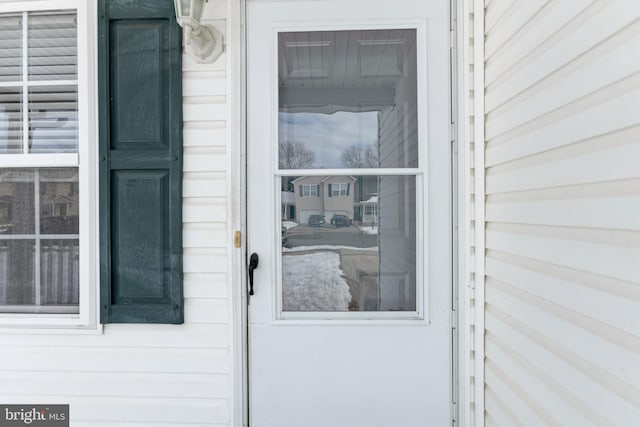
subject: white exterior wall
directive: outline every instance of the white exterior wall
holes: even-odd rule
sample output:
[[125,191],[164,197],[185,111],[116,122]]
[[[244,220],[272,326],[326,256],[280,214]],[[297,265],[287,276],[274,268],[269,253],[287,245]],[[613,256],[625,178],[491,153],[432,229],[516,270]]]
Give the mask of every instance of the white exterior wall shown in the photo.
[[485,421],[487,426],[599,425],[616,426],[637,425],[640,419],[640,189],[640,3],[636,0],[565,0],[535,1],[495,0],[488,2],[485,17],[486,208]]
[[[238,354],[234,340],[230,247],[232,205],[230,200],[231,158],[227,133],[227,55],[223,54],[214,64],[197,64],[187,55],[183,55],[184,133],[184,205],[183,214],[185,323],[181,325],[151,325],[117,324],[104,325],[103,333],[62,332],[54,330],[35,333],[26,330],[0,331],[0,402],[4,404],[70,404],[71,426],[113,427],[132,426],[234,426],[238,405],[243,405],[234,385]],[[208,22],[225,34],[226,1],[208,2],[205,12]],[[234,40],[234,50],[239,48],[238,40]]]

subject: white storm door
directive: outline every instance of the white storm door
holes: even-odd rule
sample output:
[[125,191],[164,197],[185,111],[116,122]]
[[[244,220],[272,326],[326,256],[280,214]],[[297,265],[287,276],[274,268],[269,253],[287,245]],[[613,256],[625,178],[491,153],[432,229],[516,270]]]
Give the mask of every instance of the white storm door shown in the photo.
[[407,427],[451,425],[452,342],[451,329],[452,249],[449,66],[449,2],[416,0],[303,0],[279,1],[247,0],[247,215],[248,253],[260,257],[253,274],[253,295],[249,295],[249,413],[251,427]]

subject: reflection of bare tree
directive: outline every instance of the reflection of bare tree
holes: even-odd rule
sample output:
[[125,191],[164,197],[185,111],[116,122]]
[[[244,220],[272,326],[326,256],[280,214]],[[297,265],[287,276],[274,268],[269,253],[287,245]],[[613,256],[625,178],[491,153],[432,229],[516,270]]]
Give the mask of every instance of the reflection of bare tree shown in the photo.
[[352,144],[343,151],[341,155],[341,160],[346,167],[353,168],[375,168],[379,167],[378,153],[374,144],[366,145],[356,144]]
[[312,168],[315,160],[315,154],[309,149],[308,149],[304,143],[297,141],[279,141],[279,169],[297,169]]

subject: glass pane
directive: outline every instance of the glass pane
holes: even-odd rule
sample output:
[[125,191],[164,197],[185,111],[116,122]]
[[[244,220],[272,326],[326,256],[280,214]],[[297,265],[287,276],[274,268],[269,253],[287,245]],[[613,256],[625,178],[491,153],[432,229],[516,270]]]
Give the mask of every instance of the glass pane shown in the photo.
[[75,80],[77,76],[77,44],[76,13],[37,12],[28,14],[28,64],[29,80],[33,81],[52,80]]
[[0,82],[18,82],[22,81],[22,14],[4,14],[0,16],[0,29],[1,33],[0,42]]
[[34,258],[35,247],[34,240],[26,239],[28,240],[0,240],[0,305],[29,305],[35,303]]
[[412,176],[346,176],[319,176],[283,177],[281,183],[282,241],[282,305],[284,311],[416,311],[416,178]]
[[22,100],[22,88],[0,87],[0,154],[14,154],[23,152],[22,141],[23,137]]
[[46,305],[78,305],[79,301],[79,242],[77,239],[73,240],[43,240],[41,242],[41,304]]
[[77,152],[77,131],[78,127],[77,120],[77,86],[44,86],[42,87],[30,87],[29,92],[29,120],[30,142],[30,152],[35,153],[68,152]]
[[40,169],[40,234],[78,234],[79,230],[79,204],[78,181],[78,168],[61,168],[57,169]]
[[398,29],[389,30],[325,31],[279,33],[279,169],[339,168],[418,168],[418,129],[416,59],[416,29]]
[[35,231],[34,221],[35,217],[34,174],[33,170],[19,169],[0,170],[0,234],[34,235]]

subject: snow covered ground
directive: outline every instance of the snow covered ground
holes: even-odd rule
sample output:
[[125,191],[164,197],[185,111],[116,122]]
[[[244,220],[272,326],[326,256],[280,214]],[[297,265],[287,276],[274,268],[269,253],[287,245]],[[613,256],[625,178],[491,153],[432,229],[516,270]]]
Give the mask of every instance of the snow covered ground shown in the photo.
[[298,246],[291,248],[283,247],[282,250],[283,253],[298,252],[314,251],[323,250],[332,250],[334,251],[346,249],[352,250],[367,251],[378,251],[378,247],[368,247],[362,248],[349,246],[331,245],[316,245],[312,246]]
[[295,227],[299,224],[298,223],[291,221],[282,221],[282,226],[284,226],[287,230],[291,228]]
[[378,227],[377,225],[373,226],[368,226],[364,225],[366,226],[359,226],[360,231],[364,233],[365,234],[373,235],[377,235],[378,233]]
[[340,268],[340,254],[333,252],[317,252],[312,254],[290,255],[283,254],[282,260],[283,280],[283,311],[348,311],[348,307],[351,300],[351,296],[348,285]]

